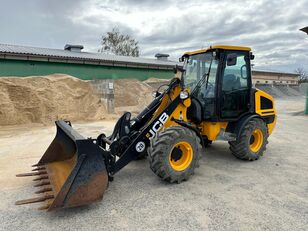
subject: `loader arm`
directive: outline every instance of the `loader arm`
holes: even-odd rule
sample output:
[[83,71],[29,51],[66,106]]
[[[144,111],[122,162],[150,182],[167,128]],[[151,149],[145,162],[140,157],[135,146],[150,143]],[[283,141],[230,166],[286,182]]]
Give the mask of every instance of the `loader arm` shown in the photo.
[[[178,126],[177,120],[183,121],[187,121],[186,114],[187,109],[190,105],[190,98],[182,99],[180,97],[180,93],[183,89],[180,80],[174,77],[171,81],[167,89],[153,100],[151,104],[142,111],[136,118],[132,119],[132,123],[130,129],[130,133],[125,136],[118,136],[117,140],[114,140],[111,145],[110,154],[111,160],[116,160],[115,155],[120,157],[115,161],[110,161],[110,163],[107,167],[108,173],[112,176],[124,167],[131,161],[136,159],[141,155],[145,153],[150,143],[150,140],[154,138],[157,132],[164,127],[174,126]],[[126,144],[121,143],[121,140],[127,140]],[[122,153],[118,153],[117,150],[124,150]],[[125,148],[120,149],[122,144]],[[111,147],[117,146],[116,150]]]
[[163,126],[167,123],[172,123],[173,119],[176,119],[172,115],[178,106],[181,100],[178,96],[161,112],[143,128],[140,132],[138,136],[133,141],[121,156],[115,163],[110,170],[110,174],[112,175],[119,171],[131,161],[137,159],[140,153],[146,151],[146,149],[149,145],[150,141]]

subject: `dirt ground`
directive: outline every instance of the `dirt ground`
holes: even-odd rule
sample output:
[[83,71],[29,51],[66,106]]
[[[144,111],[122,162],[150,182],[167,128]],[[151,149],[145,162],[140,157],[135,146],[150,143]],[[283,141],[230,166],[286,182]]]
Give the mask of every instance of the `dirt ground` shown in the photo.
[[[181,184],[169,184],[162,181],[152,173],[146,160],[132,162],[116,175],[105,194],[103,201],[89,206],[48,213],[36,210],[37,205],[14,206],[16,200],[32,197],[34,190],[31,177],[27,178],[16,178],[15,174],[29,171],[31,165],[38,160],[53,138],[55,133],[55,127],[36,125],[0,127],[0,230],[158,230],[308,230],[308,144],[307,140],[308,128],[308,117],[296,112],[302,111],[304,107],[304,98],[277,101],[278,115],[277,128],[269,139],[269,144],[264,157],[257,161],[251,162],[240,161],[232,156],[226,142],[216,142],[204,151],[200,167],[189,181]],[[101,122],[79,123],[73,125],[82,135],[96,137],[101,131],[111,132],[115,121],[105,121]]]

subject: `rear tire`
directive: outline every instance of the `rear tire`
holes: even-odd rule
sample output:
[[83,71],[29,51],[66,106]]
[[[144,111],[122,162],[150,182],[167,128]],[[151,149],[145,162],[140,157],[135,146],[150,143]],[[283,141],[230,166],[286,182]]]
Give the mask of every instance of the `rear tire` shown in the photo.
[[148,156],[150,167],[155,174],[162,179],[171,183],[177,182],[178,183],[189,179],[190,176],[194,174],[195,167],[198,167],[198,163],[201,156],[202,147],[200,143],[200,139],[195,132],[190,129],[180,126],[172,126],[162,131],[155,136],[151,141],[150,147],[148,149]]
[[266,125],[263,120],[259,119],[251,119],[244,127],[239,137],[236,141],[229,142],[231,151],[234,156],[240,159],[245,160],[249,160],[251,161],[259,159],[263,154],[266,149],[266,146],[268,142],[268,131]]

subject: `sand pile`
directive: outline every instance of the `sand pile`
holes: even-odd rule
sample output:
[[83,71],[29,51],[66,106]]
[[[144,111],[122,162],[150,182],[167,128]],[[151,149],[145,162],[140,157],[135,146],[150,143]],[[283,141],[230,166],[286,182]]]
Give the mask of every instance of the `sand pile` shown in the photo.
[[120,114],[125,111],[128,111],[134,113],[132,114],[136,114],[138,113],[146,107],[153,99],[152,94],[154,89],[152,87],[145,83],[134,79],[123,79],[119,80],[115,80],[114,84],[115,88],[114,90],[115,92],[115,108],[116,112]]
[[119,117],[124,111],[128,111],[135,115],[145,108],[153,99],[152,96],[153,88],[146,83],[133,79],[123,79],[114,81],[115,99],[115,115],[108,114],[104,106],[104,102],[101,102],[101,95],[91,87],[90,83],[68,75],[56,74],[57,75],[25,77],[0,77],[0,125],[8,125],[34,123],[41,123],[46,124],[58,119],[65,119],[73,121],[83,121],[107,119],[114,119]]
[[39,76],[22,78],[20,77],[0,77],[0,125],[8,125],[30,123],[50,123],[55,120],[59,119],[80,120],[97,120],[106,118],[107,113],[104,107],[100,101],[100,97],[94,94],[89,83],[67,75],[49,75],[51,76],[37,77]]
[[147,78],[149,79],[142,81],[145,83],[157,83],[164,82],[162,83],[166,82],[166,83],[170,82],[170,79],[162,79],[151,77],[152,78]]

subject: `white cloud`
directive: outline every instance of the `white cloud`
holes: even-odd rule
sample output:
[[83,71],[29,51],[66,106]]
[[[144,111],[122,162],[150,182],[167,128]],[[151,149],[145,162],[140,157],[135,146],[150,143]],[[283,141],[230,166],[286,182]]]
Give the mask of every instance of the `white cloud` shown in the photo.
[[232,2],[225,0],[216,1],[212,0],[205,1],[199,0],[184,1],[180,0],[153,1],[123,0],[104,1],[94,0],[83,1],[63,0],[61,4],[57,1],[46,1],[34,0],[22,1],[12,0],[2,4],[3,12],[0,16],[0,42],[5,43],[61,48],[68,42],[83,44],[88,51],[97,51],[99,47],[100,36],[116,26],[123,32],[131,35],[139,41],[142,56],[153,57],[155,53],[160,52],[169,53],[175,61],[184,51],[198,49],[213,44],[222,43],[240,45],[246,45],[252,47],[256,56],[256,67],[293,71],[296,67],[301,66],[308,68],[308,36],[297,29],[308,25],[305,19],[308,15],[306,11],[308,4],[307,0],[301,0],[292,2],[284,0],[278,1],[247,1],[233,0]]

